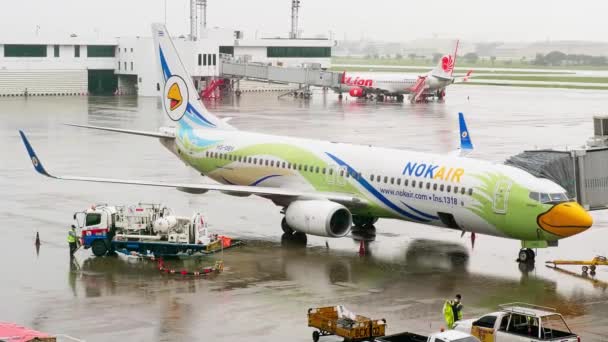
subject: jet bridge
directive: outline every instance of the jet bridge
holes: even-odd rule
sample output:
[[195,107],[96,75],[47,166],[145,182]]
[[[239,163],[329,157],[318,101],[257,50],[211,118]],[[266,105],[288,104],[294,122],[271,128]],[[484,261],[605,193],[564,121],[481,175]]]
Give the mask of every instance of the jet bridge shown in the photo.
[[570,197],[575,198],[579,204],[589,210],[595,210],[608,209],[608,116],[596,117],[594,119],[594,136],[589,140],[584,148],[564,151],[548,150],[525,151],[508,159],[505,164],[521,168],[537,176],[551,179],[566,189]]
[[314,64],[304,65],[301,67],[284,67],[268,65],[263,63],[245,62],[238,60],[221,58],[220,69],[220,77],[236,80],[235,92],[240,93],[239,88],[239,79],[245,79],[254,80],[272,83],[295,84],[299,85],[298,89],[292,90],[282,95],[285,95],[299,92],[305,96],[310,96],[310,87],[334,88],[340,86],[342,73],[327,71]]

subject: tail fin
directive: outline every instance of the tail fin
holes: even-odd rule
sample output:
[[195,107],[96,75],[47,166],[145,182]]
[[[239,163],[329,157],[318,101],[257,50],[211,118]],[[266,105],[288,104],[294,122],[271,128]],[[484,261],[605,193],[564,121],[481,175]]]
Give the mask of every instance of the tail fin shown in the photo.
[[445,55],[439,60],[438,64],[431,72],[432,75],[436,77],[450,79],[448,78],[452,78],[453,73],[456,63],[457,54],[459,43],[457,40],[455,50],[453,55]]
[[460,141],[460,145],[461,151],[468,151],[467,153],[473,150],[473,146],[471,138],[466,123],[463,112],[459,112],[459,119]]
[[172,120],[178,122],[180,126],[191,127],[230,129],[235,129],[222,120],[208,112],[201,100],[198,94],[190,76],[187,72],[167,31],[163,24],[152,24],[152,33],[155,46],[155,54],[161,74],[161,90],[163,106],[166,113]]

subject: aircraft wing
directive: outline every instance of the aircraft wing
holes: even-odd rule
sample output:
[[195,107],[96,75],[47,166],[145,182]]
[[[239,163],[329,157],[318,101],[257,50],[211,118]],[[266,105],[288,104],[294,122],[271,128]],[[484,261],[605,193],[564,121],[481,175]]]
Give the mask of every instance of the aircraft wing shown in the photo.
[[344,205],[350,208],[355,207],[366,206],[367,202],[363,199],[345,194],[334,193],[311,192],[280,188],[216,184],[200,183],[195,184],[181,183],[173,183],[142,180],[132,180],[90,177],[72,176],[60,176],[49,173],[43,166],[41,162],[23,131],[19,131],[24,144],[35,169],[40,174],[55,179],[77,181],[82,181],[104,183],[125,184],[174,188],[181,191],[197,194],[203,193],[209,191],[218,191],[230,194],[239,195],[256,195],[272,199],[281,199],[289,201],[291,199],[324,199],[336,202]]
[[469,70],[463,77],[448,77],[436,74],[432,74],[432,76],[440,80],[445,81],[450,81],[453,83],[463,83],[468,81],[472,74],[473,70]]

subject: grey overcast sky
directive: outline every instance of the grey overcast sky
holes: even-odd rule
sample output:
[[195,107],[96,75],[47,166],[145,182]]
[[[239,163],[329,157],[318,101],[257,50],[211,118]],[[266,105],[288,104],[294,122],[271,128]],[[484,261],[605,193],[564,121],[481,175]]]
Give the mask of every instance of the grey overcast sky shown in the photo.
[[[358,39],[362,37],[387,41],[404,41],[420,38],[460,38],[465,40],[486,41],[583,40],[608,41],[608,31],[606,20],[608,1],[604,0],[450,0],[415,1],[409,0],[382,0],[370,1],[348,0],[301,0],[300,27],[304,36],[327,35],[332,31],[335,39]],[[68,34],[73,32],[83,36],[98,35],[102,37],[149,35],[150,23],[164,20],[165,0],[0,0],[0,39],[5,35],[34,35],[38,24],[40,35]],[[208,0],[208,26],[224,27],[244,30],[247,37],[286,35],[290,26],[290,0]],[[170,32],[175,35],[188,32],[188,0],[167,0],[167,25]]]

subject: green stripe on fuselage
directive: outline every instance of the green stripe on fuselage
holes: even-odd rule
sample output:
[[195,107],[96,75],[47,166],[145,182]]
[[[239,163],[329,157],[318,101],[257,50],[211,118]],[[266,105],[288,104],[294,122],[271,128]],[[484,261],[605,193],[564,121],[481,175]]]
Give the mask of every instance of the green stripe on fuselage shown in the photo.
[[[223,153],[228,155],[259,158],[265,156],[269,156],[291,164],[306,165],[308,171],[289,169],[292,174],[300,174],[316,191],[323,192],[346,193],[368,200],[369,206],[362,208],[352,208],[352,213],[356,215],[379,217],[401,218],[394,213],[380,206],[369,196],[361,191],[350,182],[354,180],[350,177],[342,177],[343,181],[338,182],[337,165],[328,163],[310,151],[292,145],[276,143],[257,144],[235,149],[234,151]],[[182,135],[179,139],[185,151],[181,155],[183,160],[205,175],[213,177],[213,173],[235,162],[226,159],[199,157],[192,155],[202,153],[213,148],[216,144],[203,147],[197,146],[189,142],[186,136]],[[333,168],[333,182],[328,174],[330,166]],[[234,168],[233,173],[239,170]],[[311,167],[316,170],[311,172]],[[319,172],[315,171],[319,168]]]
[[[539,228],[536,220],[539,215],[547,211],[551,206],[546,204],[542,204],[530,198],[530,190],[522,186],[503,174],[495,173],[490,173],[481,175],[472,175],[481,181],[481,186],[477,187],[473,197],[479,203],[468,209],[482,218],[494,226],[501,232],[511,238],[523,240],[542,240],[553,241],[558,239],[558,237]],[[495,194],[500,184],[511,183],[508,193],[507,205],[504,209],[504,213],[497,213],[494,206]]]

